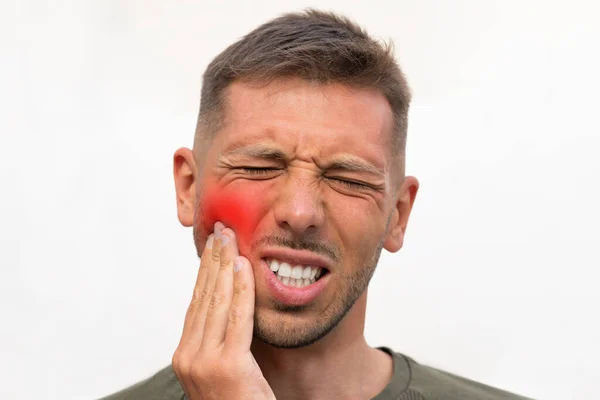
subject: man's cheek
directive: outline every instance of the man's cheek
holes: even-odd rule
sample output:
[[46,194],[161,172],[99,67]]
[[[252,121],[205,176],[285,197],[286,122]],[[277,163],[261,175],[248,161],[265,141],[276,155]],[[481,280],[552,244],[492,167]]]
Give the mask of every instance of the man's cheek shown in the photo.
[[214,223],[219,220],[235,231],[238,238],[239,244],[248,245],[260,219],[262,208],[264,208],[259,200],[258,193],[254,193],[250,191],[238,191],[213,189],[201,201],[202,222],[207,232],[212,232]]

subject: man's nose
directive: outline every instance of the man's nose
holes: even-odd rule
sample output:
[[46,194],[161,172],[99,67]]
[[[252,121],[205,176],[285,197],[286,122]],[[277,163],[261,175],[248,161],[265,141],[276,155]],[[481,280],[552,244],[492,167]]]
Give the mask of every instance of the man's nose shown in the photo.
[[287,181],[282,189],[274,206],[274,216],[278,225],[284,229],[292,231],[296,235],[303,235],[309,233],[313,233],[321,227],[324,222],[324,218],[323,201],[321,196],[319,183],[312,179],[307,178],[303,179],[296,179],[290,177]]

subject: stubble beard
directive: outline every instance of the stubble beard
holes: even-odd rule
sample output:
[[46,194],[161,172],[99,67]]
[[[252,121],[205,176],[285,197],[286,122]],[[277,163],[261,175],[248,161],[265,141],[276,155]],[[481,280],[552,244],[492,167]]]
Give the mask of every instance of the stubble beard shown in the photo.
[[[383,241],[381,241],[367,265],[363,268],[350,274],[336,273],[336,286],[341,286],[341,290],[337,290],[329,306],[325,310],[321,311],[313,309],[309,310],[303,306],[287,306],[274,302],[270,303],[269,311],[256,308],[254,320],[254,338],[276,348],[285,348],[290,349],[310,346],[323,338],[338,326],[367,288],[375,270],[383,247]],[[294,314],[307,312],[316,314],[308,322],[300,321],[294,321]],[[271,317],[264,314],[277,314]]]
[[[259,308],[255,309],[253,334],[255,338],[273,347],[290,349],[310,346],[327,335],[339,324],[352,308],[358,299],[366,290],[377,266],[383,246],[383,238],[378,244],[372,256],[365,267],[351,273],[336,272],[337,283],[342,289],[337,291],[334,298],[326,309],[319,313],[308,322],[290,322],[289,320],[294,318],[294,314],[307,310],[304,306],[288,306],[271,301],[267,313],[271,313],[274,311],[283,317],[270,318]],[[193,236],[198,256],[201,257],[202,248],[199,244],[199,233],[196,225],[198,214],[195,214],[193,229]],[[389,225],[389,218],[386,225]]]

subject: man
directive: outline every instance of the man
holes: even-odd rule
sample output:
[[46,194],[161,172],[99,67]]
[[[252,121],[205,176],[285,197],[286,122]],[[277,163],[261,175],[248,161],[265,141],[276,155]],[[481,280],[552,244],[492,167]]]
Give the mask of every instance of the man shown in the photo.
[[329,13],[310,11],[282,16],[261,26],[214,58],[204,75],[199,118],[193,149],[178,149],[173,158],[179,222],[192,228],[201,264],[179,344],[169,366],[147,380],[108,398],[113,399],[385,399],[516,399],[520,397],[425,366],[387,348],[370,348],[363,335],[368,285],[383,248],[393,253],[401,249],[407,224],[418,189],[418,180],[404,173],[404,154],[410,96],[408,87],[389,47],[382,46],[349,20]]

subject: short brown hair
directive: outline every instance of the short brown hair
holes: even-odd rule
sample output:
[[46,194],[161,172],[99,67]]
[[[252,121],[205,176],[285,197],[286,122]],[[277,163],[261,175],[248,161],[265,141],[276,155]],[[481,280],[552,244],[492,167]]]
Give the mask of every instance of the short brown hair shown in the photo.
[[209,65],[204,73],[196,141],[200,137],[211,136],[220,129],[225,117],[225,94],[228,86],[235,81],[242,80],[267,83],[278,78],[297,77],[324,84],[331,83],[340,83],[359,88],[375,88],[385,95],[391,107],[395,122],[394,142],[404,151],[407,128],[407,117],[410,100],[410,92],[405,78],[393,55],[392,43],[381,43],[373,39],[359,26],[347,18],[333,13],[310,9],[303,12],[285,14],[258,27],[220,53]]

